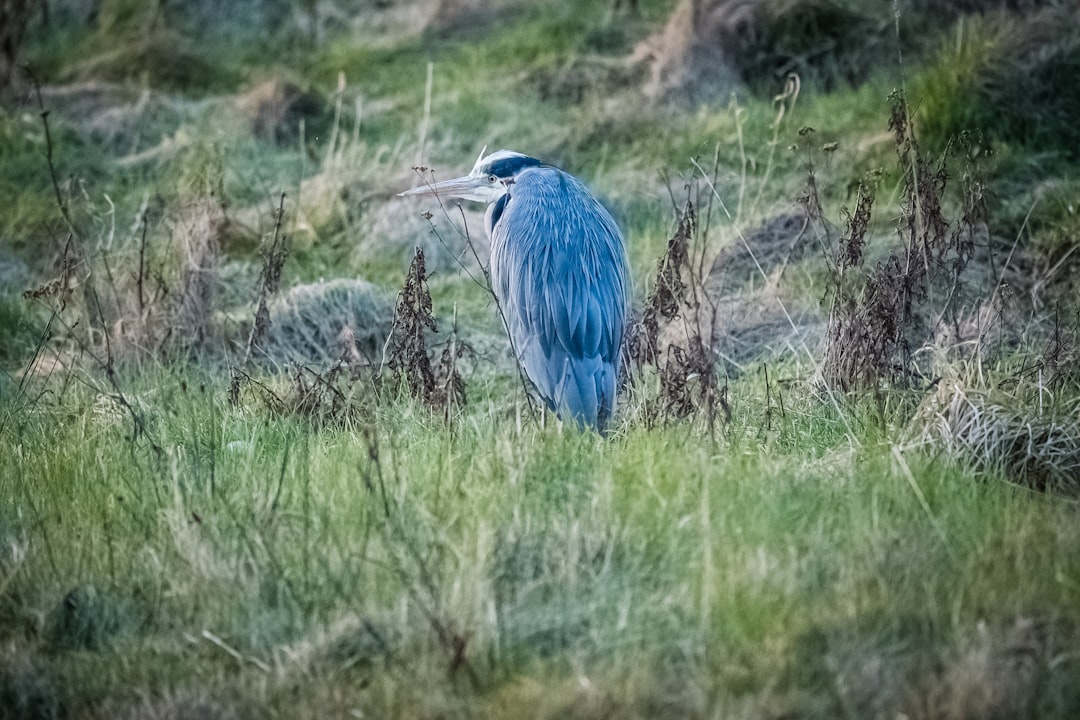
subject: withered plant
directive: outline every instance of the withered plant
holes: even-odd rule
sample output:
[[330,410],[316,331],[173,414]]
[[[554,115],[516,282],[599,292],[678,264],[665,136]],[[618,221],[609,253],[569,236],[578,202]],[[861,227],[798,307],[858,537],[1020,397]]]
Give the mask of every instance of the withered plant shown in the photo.
[[[47,381],[56,369],[67,369],[66,363],[74,364],[77,358],[86,357],[102,375],[104,384],[96,390],[100,396],[106,397],[130,417],[132,429],[130,439],[132,443],[142,439],[148,440],[150,448],[160,456],[161,448],[149,436],[145,414],[122,388],[116,369],[115,357],[105,313],[90,264],[84,233],[72,218],[69,193],[62,192],[54,159],[54,150],[49,122],[49,112],[43,102],[40,87],[35,77],[28,72],[34,86],[45,143],[45,160],[59,215],[69,231],[58,263],[58,277],[24,294],[28,299],[48,304],[49,319],[19,384],[16,396],[21,400],[27,396],[27,378],[39,375]],[[44,391],[35,395],[21,410],[31,407],[45,395]],[[54,363],[42,363],[45,353],[52,352]],[[0,431],[6,428],[13,415],[9,414],[0,424]],[[71,381],[71,373],[64,373],[64,387]],[[112,277],[107,261],[104,266],[106,277]],[[140,292],[144,286],[141,273],[137,281]],[[94,387],[94,379],[84,378],[84,382]],[[140,273],[146,269],[140,264]]]
[[455,408],[462,408],[467,402],[467,392],[465,383],[460,371],[460,361],[464,358],[475,358],[476,353],[472,345],[460,338],[457,329],[456,311],[450,336],[445,343],[438,363],[434,370],[435,386],[431,404],[433,408],[442,408],[447,422],[451,421]]
[[348,363],[343,361],[334,364],[322,373],[302,366],[295,367],[291,376],[292,383],[290,391],[283,400],[283,405],[290,414],[307,418],[317,425],[339,425],[356,418],[362,407],[359,400],[367,395],[362,392],[370,379],[350,370]]
[[399,297],[390,337],[388,341],[390,352],[387,365],[391,372],[405,383],[412,397],[432,409],[442,409],[448,421],[455,407],[460,408],[466,401],[465,383],[460,373],[459,362],[463,356],[472,354],[472,347],[460,339],[457,333],[456,318],[451,336],[445,344],[438,363],[434,366],[427,345],[426,333],[438,331],[429,290],[423,249],[417,246]]
[[271,325],[269,302],[279,289],[282,270],[289,251],[288,237],[280,231],[284,216],[284,203],[286,195],[283,191],[280,197],[279,205],[275,215],[275,227],[269,243],[262,251],[262,262],[257,299],[257,308],[245,351],[245,358],[249,361],[253,352],[265,341]]
[[974,251],[977,228],[984,222],[985,213],[982,186],[972,174],[964,176],[961,217],[953,223],[946,219],[943,207],[949,176],[948,163],[952,153],[946,152],[935,167],[919,150],[903,94],[893,94],[890,124],[904,185],[904,204],[898,232],[903,246],[864,274],[866,239],[872,216],[874,189],[871,183],[861,182],[854,212],[848,213],[846,230],[832,258],[832,304],[819,377],[828,387],[843,391],[878,390],[887,387],[910,387],[918,376],[930,375],[932,368],[916,366],[913,352],[929,342],[944,325],[956,323],[967,299],[962,276]]
[[639,322],[632,325],[626,341],[626,351],[630,360],[639,367],[647,363],[655,366],[658,361],[661,323],[667,324],[679,316],[681,306],[685,300],[686,286],[682,276],[684,271],[689,271],[689,245],[696,229],[696,216],[692,202],[688,200],[684,208],[676,229],[668,241],[665,252],[658,260],[655,281]]
[[436,382],[426,345],[425,332],[437,332],[437,324],[432,311],[432,301],[428,287],[424,253],[422,248],[417,247],[398,298],[390,340],[389,369],[404,380],[412,397],[429,405],[435,393]]
[[630,372],[639,375],[650,367],[659,380],[658,395],[644,397],[644,414],[647,424],[659,420],[671,421],[690,417],[699,411],[704,414],[712,432],[718,408],[723,410],[725,419],[729,417],[725,391],[718,383],[716,354],[713,347],[713,327],[702,327],[702,319],[715,313],[702,313],[703,306],[711,301],[704,288],[705,277],[691,259],[696,256],[697,216],[693,202],[689,198],[681,211],[675,231],[669,239],[665,252],[658,261],[655,280],[640,319],[628,326],[625,351]]
[[270,414],[282,417],[294,417],[302,419],[317,427],[345,426],[361,417],[368,408],[365,404],[373,399],[370,375],[351,367],[345,357],[320,372],[299,364],[293,367],[287,389],[280,392],[240,369],[234,370],[228,390],[228,402],[234,407],[239,405],[245,387],[254,394]]

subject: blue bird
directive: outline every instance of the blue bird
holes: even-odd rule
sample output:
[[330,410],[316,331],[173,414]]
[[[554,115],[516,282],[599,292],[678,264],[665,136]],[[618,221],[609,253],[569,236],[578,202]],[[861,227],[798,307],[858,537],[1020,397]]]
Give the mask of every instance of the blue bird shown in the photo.
[[561,419],[603,431],[615,408],[620,368],[620,353],[629,299],[629,272],[624,240],[614,219],[578,179],[559,169],[521,153],[501,150],[485,156],[482,151],[469,175],[412,189],[400,195],[432,195],[488,203],[485,224],[491,248],[490,273],[493,289],[506,320],[511,341],[522,368],[546,403]]

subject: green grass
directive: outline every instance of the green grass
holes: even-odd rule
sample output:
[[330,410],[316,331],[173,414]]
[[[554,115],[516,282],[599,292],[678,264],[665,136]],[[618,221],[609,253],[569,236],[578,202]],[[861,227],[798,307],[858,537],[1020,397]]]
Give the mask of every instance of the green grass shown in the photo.
[[[813,321],[759,342],[778,347],[720,372],[732,418],[657,420],[651,370],[626,391],[609,437],[580,433],[530,411],[489,295],[460,269],[416,217],[427,209],[446,245],[459,248],[457,208],[397,199],[420,162],[444,177],[467,169],[483,144],[532,152],[582,177],[612,209],[627,237],[637,308],[644,302],[683,200],[694,198],[707,261],[801,199],[811,170],[836,243],[862,178],[877,187],[866,271],[899,244],[904,178],[888,126],[888,97],[901,70],[875,54],[859,87],[814,88],[860,59],[860,43],[836,48],[779,123],[773,92],[694,108],[649,107],[635,92],[641,78],[621,60],[664,22],[673,2],[642,2],[641,17],[609,19],[609,4],[514,4],[451,28],[396,28],[378,36],[364,23],[329,25],[317,43],[305,29],[301,4],[264,3],[242,28],[235,6],[218,27],[198,32],[199,6],[166,6],[166,24],[149,33],[151,6],[110,1],[96,20],[30,31],[24,54],[48,88],[75,80],[106,84],[105,99],[51,110],[54,165],[86,261],[77,263],[71,293],[26,300],[20,287],[0,287],[0,718],[345,717],[464,718],[1073,718],[1080,707],[1080,525],[1074,487],[1034,492],[989,459],[951,451],[925,426],[949,415],[937,402],[954,382],[1038,428],[1076,415],[1075,162],[1045,154],[1054,114],[1033,141],[962,98],[1002,99],[966,83],[994,58],[992,18],[944,28],[911,9],[910,28],[933,28],[906,57],[917,127],[934,149],[962,130],[986,130],[995,154],[953,160],[945,215],[955,219],[966,172],[990,177],[989,245],[1017,249],[1003,286],[1000,263],[984,273],[990,318],[980,357],[939,363],[910,387],[838,396],[814,383],[820,357]],[[453,320],[477,353],[462,361],[469,401],[445,418],[392,385],[341,376],[352,412],[328,419],[304,410],[289,368],[242,363],[260,258],[282,190],[290,249],[282,286],[362,276],[393,298],[417,242],[427,245],[438,354]],[[37,287],[57,276],[69,230],[57,210],[38,110],[20,94],[0,114],[0,275]],[[789,264],[772,257],[747,286],[794,314],[827,312],[833,290],[818,235],[806,233],[810,248]],[[142,347],[166,333],[193,275],[185,253],[225,218],[204,346]],[[280,141],[257,135],[236,99],[266,78],[286,78],[326,101]],[[238,365],[251,374],[233,405],[229,386]],[[137,327],[140,257],[147,332]],[[364,2],[355,17],[382,18],[383,4]],[[896,41],[887,33],[858,39],[872,49]],[[428,62],[432,69],[430,115],[424,116]],[[470,214],[468,233],[482,245],[480,221]],[[696,164],[717,178],[713,195]],[[32,368],[46,325],[52,333]]]
[[[99,396],[74,390],[59,409],[44,405],[6,428],[0,485],[21,515],[4,514],[4,631],[9,640],[4,683],[16,683],[15,658],[30,657],[65,705],[135,702],[140,687],[172,697],[206,694],[232,713],[251,703],[296,717],[334,706],[379,714],[559,715],[590,701],[623,717],[707,713],[707,708],[763,703],[811,718],[912,709],[908,684],[935,679],[936,668],[984,636],[1007,645],[1015,622],[1030,620],[1043,629],[1036,664],[1013,698],[1035,716],[1051,717],[1076,703],[1073,659],[1045,662],[1077,641],[1080,540],[1073,506],[981,479],[953,464],[918,451],[896,454],[887,440],[836,444],[833,412],[812,400],[762,435],[760,396],[735,397],[736,417],[726,437],[710,441],[679,427],[664,431],[620,430],[613,440],[496,421],[484,405],[458,419],[453,433],[406,402],[384,408],[351,428],[316,431],[299,419],[268,420],[256,405],[231,409],[203,377],[162,369],[152,373],[157,386],[133,389],[132,396],[156,407],[151,424],[162,453],[130,441],[127,418]],[[468,667],[449,672],[454,652],[437,641],[433,620],[467,641]],[[64,597],[74,592],[83,618],[64,608]],[[545,685],[565,691],[544,699],[534,693]],[[977,692],[993,677],[971,677]]]

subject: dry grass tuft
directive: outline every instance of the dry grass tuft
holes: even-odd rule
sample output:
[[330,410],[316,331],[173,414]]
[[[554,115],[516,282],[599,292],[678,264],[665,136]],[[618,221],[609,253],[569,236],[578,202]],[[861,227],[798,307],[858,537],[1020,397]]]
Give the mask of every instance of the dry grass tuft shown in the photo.
[[275,363],[324,363],[344,358],[352,365],[375,364],[378,352],[389,333],[393,311],[391,303],[382,291],[365,280],[339,278],[325,282],[296,285],[270,302],[267,310],[272,322],[260,349]]
[[1075,492],[1080,489],[1080,421],[1075,406],[1072,411],[1039,413],[1037,408],[970,388],[956,382],[941,385],[936,393],[925,401],[910,425],[910,431],[916,442],[944,448],[947,453],[968,463],[986,475],[1005,478],[1019,485],[1042,491],[1060,491]]

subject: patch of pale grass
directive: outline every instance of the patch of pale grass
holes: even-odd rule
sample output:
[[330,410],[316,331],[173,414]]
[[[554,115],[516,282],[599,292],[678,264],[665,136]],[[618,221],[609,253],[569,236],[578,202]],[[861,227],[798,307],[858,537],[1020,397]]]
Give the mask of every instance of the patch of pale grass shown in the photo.
[[1040,413],[1038,408],[986,391],[977,390],[957,382],[946,382],[924,404],[910,425],[910,431],[916,442],[943,448],[951,455],[971,463],[984,473],[1000,476],[1021,485],[1041,490],[1053,489],[1075,491],[1080,484],[1080,422],[1075,413],[1048,412]]
[[273,300],[270,306],[271,326],[262,347],[268,357],[279,363],[329,362],[344,357],[351,360],[355,357],[375,362],[389,332],[393,314],[392,300],[380,289],[361,279],[338,278],[328,281],[296,285]]

